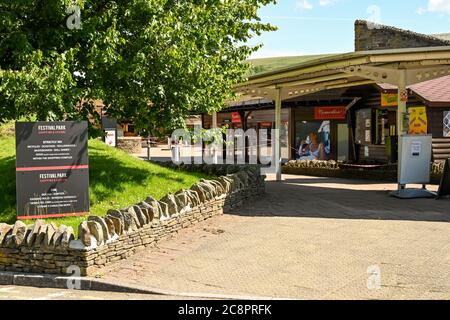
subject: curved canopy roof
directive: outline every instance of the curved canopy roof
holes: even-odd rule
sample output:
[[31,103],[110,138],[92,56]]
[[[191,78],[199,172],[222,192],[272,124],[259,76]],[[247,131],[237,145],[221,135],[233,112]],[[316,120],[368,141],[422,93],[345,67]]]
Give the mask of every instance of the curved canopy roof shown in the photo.
[[280,92],[282,101],[324,90],[350,87],[368,84],[386,83],[397,86],[399,82],[400,72],[404,71],[406,75],[406,86],[450,75],[450,46],[443,47],[435,47],[354,52],[329,56],[308,61],[292,66],[258,74],[250,77],[246,82],[236,85],[234,89],[239,96],[238,101],[246,101],[258,99],[275,99],[277,92]]

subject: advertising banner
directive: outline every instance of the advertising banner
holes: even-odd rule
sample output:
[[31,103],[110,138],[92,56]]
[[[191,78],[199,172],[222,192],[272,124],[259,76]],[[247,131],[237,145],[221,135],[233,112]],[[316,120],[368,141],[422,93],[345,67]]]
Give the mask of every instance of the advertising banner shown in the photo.
[[384,107],[397,107],[398,105],[398,94],[382,93],[381,96],[381,106]]
[[322,160],[320,161],[330,160],[331,154],[331,138],[330,121],[314,121],[312,122],[298,122],[296,129],[296,146],[297,160]]
[[88,122],[16,122],[16,178],[17,200],[17,213],[18,219],[54,218],[68,216],[89,215],[89,177],[88,154]]
[[409,108],[409,134],[414,135],[424,135],[428,133],[428,122],[426,110],[426,107],[422,106],[420,107],[413,107]]
[[105,143],[110,146],[112,147],[116,147],[117,143],[117,131],[115,130],[105,130]]

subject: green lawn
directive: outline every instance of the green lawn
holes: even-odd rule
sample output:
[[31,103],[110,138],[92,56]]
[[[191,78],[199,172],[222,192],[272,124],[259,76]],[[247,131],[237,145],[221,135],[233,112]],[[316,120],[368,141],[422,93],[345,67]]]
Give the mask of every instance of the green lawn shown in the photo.
[[[91,215],[106,215],[107,210],[113,208],[120,209],[144,200],[150,195],[159,200],[169,192],[176,192],[184,188],[189,188],[199,180],[208,176],[200,173],[187,173],[164,168],[154,164],[148,163],[132,157],[121,151],[109,147],[97,140],[90,140],[89,145]],[[16,208],[15,161],[15,137],[10,136],[0,136],[0,182],[0,222],[12,224],[16,221]],[[87,217],[71,217],[58,219],[50,219],[46,221],[73,226],[76,233],[79,223]]]

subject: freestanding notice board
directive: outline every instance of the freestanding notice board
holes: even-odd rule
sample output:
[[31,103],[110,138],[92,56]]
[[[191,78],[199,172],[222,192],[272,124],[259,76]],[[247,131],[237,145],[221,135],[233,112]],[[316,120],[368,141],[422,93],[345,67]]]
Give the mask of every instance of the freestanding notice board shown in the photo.
[[88,215],[89,211],[89,176],[88,153],[88,122],[16,122],[16,178],[17,212],[18,219],[58,218],[56,217]]

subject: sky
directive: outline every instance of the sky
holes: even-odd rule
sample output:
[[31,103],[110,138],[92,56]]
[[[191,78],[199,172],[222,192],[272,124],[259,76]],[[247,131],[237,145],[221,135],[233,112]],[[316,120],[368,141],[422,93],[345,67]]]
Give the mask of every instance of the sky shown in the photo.
[[263,21],[270,23],[278,27],[278,31],[267,33],[250,41],[251,45],[263,43],[264,47],[257,52],[253,54],[252,58],[259,58],[329,53],[340,53],[354,51],[354,21],[360,19],[372,21],[418,32],[428,34],[450,32],[450,0],[314,0],[278,0],[277,4],[264,7],[260,10],[259,14]]

